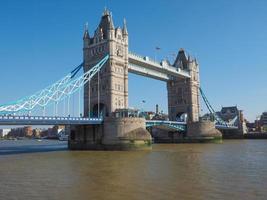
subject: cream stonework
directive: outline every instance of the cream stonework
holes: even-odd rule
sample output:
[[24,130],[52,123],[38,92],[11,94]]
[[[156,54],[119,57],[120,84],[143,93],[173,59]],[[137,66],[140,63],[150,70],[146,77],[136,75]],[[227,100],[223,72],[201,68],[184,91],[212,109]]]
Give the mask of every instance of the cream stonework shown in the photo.
[[[98,73],[90,83],[86,84],[84,90],[84,115],[89,117],[89,111],[92,115],[96,116],[98,112],[98,104],[99,102],[99,110],[103,116],[109,116],[118,108],[128,108],[128,34],[125,20],[122,29],[119,27],[115,28],[113,22],[112,17],[109,11],[105,10],[103,14],[100,22],[93,36],[91,38],[87,29],[86,30],[83,38],[84,42],[84,46],[83,50],[84,54],[84,72],[86,72],[102,58],[109,53],[110,58],[103,68],[101,70],[99,74],[99,87],[98,84]],[[98,102],[98,94],[100,98]]]

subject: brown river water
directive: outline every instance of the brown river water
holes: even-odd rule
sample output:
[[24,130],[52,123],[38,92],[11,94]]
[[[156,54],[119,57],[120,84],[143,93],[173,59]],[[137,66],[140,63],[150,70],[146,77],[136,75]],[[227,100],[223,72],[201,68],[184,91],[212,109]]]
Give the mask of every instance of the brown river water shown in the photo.
[[50,141],[39,141],[28,140],[24,141],[0,141],[0,200],[57,199],[78,199],[136,200],[150,200],[176,199],[187,200],[209,200],[219,199],[226,200],[267,199],[267,140],[228,140],[220,144],[154,144],[152,151],[67,151],[66,142]]

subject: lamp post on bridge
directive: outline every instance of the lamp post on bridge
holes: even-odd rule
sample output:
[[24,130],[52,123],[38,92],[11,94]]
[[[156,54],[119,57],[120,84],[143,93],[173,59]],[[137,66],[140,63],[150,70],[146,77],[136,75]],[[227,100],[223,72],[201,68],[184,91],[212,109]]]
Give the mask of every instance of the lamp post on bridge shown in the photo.
[[140,113],[144,113],[144,105],[146,102],[146,100],[142,100],[141,102],[141,106]]

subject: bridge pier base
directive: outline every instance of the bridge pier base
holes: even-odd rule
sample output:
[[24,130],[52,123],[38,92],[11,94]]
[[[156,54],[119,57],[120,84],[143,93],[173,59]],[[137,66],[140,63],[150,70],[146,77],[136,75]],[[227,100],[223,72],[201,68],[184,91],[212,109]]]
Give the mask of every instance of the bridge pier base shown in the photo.
[[121,118],[109,117],[104,119],[104,123],[100,125],[76,125],[70,127],[70,135],[69,139],[68,146],[70,150],[132,150],[147,149],[151,149],[151,145],[152,141],[150,133],[146,130],[145,125],[145,119],[141,118]]
[[222,139],[222,135],[220,131],[215,128],[215,123],[211,121],[203,121],[201,120],[197,122],[192,122],[188,123],[187,128],[187,133],[186,140],[188,140],[188,142],[211,142],[215,141],[220,140]]

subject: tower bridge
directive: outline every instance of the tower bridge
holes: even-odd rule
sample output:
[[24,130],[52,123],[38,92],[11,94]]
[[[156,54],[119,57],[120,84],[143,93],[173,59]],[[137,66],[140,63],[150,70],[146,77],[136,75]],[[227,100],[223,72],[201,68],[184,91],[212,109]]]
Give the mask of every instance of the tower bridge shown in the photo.
[[[170,64],[167,60],[159,62],[145,56],[141,56],[128,51],[128,34],[126,22],[124,19],[123,28],[117,27],[115,28],[112,17],[109,11],[105,10],[102,16],[99,25],[91,37],[87,26],[83,36],[83,62],[70,73],[54,84],[33,95],[5,105],[0,105],[0,125],[6,124],[19,125],[17,124],[34,125],[55,124],[70,125],[70,139],[69,144],[71,149],[122,149],[134,147],[148,147],[151,141],[151,136],[145,127],[160,127],[164,126],[179,131],[187,131],[187,136],[192,138],[221,137],[221,135],[215,128],[215,124],[218,129],[236,129],[237,125],[226,123],[219,118],[204,94],[200,88],[199,67],[197,60],[192,58],[186,54],[184,50],[180,49],[173,64]],[[142,118],[128,117],[118,118],[113,114],[119,110],[124,110],[128,108],[128,73],[133,73],[166,82],[166,86],[168,95],[168,105],[169,121],[146,121]],[[59,103],[67,99],[69,104],[70,96],[83,90],[83,115],[79,117],[70,117],[68,111],[68,116],[58,117],[57,107]],[[200,120],[200,96],[204,97],[204,101],[216,122],[204,122]],[[55,103],[55,117],[49,117],[45,115],[46,106],[52,103]],[[28,114],[37,109],[43,109],[43,116],[21,116],[21,113],[29,112]],[[177,119],[180,119],[185,113],[188,117],[186,122],[178,122]],[[83,74],[77,78],[78,72],[83,68]]]

